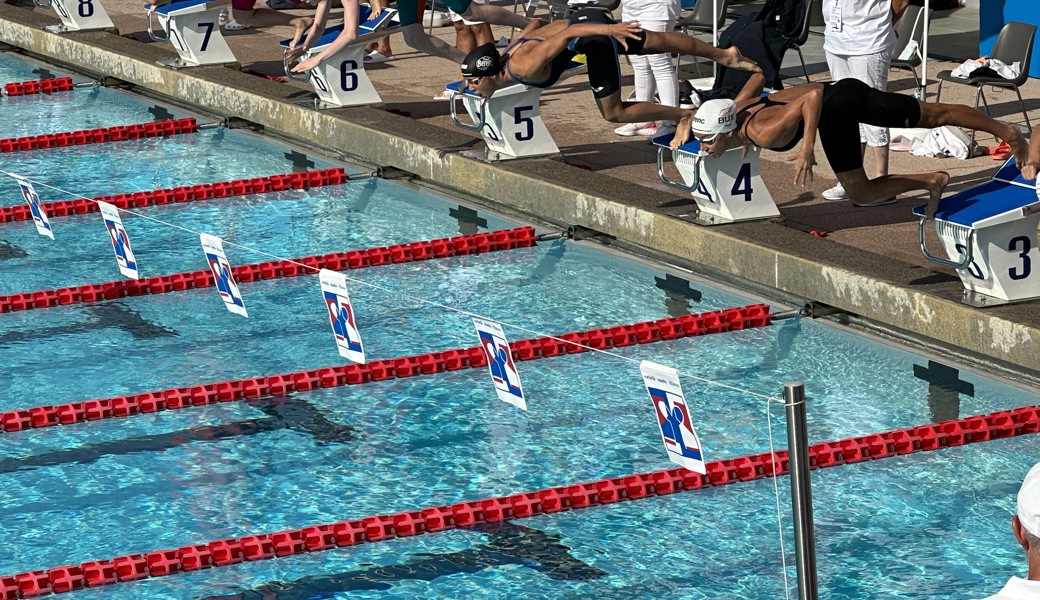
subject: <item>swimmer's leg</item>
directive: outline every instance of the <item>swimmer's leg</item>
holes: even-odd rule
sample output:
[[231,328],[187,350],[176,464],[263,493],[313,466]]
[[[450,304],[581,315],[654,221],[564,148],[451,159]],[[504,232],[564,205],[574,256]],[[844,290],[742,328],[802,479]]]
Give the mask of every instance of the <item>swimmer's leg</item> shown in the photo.
[[1004,124],[996,121],[984,113],[966,105],[920,102],[921,110],[921,118],[918,127],[932,128],[947,125],[959,126],[989,133],[1007,142],[1011,146],[1017,165],[1025,165],[1028,161],[1028,143],[1017,126]]
[[933,217],[943,192],[948,184],[950,177],[948,173],[942,171],[930,173],[895,175],[886,175],[872,179],[868,178],[863,168],[835,174],[853,203],[868,203],[896,197],[900,194],[916,190],[923,190],[929,193],[928,206],[926,212],[929,218]]
[[646,39],[639,54],[650,54],[673,53],[703,57],[729,68],[761,72],[761,68],[753,61],[744,57],[735,46],[724,49],[717,48],[707,43],[681,32],[661,32],[645,31]]

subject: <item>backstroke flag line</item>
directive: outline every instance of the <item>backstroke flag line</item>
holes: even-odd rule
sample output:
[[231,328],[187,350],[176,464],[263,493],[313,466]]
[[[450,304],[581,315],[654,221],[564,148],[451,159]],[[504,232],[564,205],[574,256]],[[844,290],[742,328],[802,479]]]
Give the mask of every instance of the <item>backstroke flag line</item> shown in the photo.
[[677,370],[648,361],[641,361],[640,366],[641,374],[651,399],[665,446],[671,461],[692,471],[706,475],[706,468],[701,451],[701,445],[692,423],[687,405],[680,384]]
[[326,310],[329,317],[339,353],[343,357],[354,362],[364,364],[366,360],[360,335],[356,324],[355,315],[349,297],[346,276],[340,273],[326,269],[322,269],[319,274],[319,278]]
[[520,379],[511,355],[510,348],[501,325],[496,322],[475,317],[473,321],[478,333],[481,344],[488,358],[488,365],[498,398],[503,401],[516,406],[527,411],[526,400],[521,385]]
[[29,205],[32,216],[37,230],[39,234],[54,239],[52,229],[46,214],[41,205],[40,199],[33,186],[30,182],[15,175],[11,176],[17,181],[23,197]]
[[139,273],[136,259],[132,250],[128,235],[122,224],[118,209],[114,205],[101,201],[97,201],[107,231],[113,248],[120,272],[127,278],[138,279]]
[[203,233],[199,237],[206,256],[207,262],[214,277],[216,286],[221,298],[224,302],[227,309],[232,312],[248,318],[243,298],[231,272],[231,268],[222,249],[222,242],[220,238]]

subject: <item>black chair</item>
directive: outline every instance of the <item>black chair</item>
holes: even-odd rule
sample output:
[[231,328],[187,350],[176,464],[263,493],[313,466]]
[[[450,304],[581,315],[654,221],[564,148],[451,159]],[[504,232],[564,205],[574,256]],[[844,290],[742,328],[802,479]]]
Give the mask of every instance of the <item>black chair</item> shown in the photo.
[[[998,77],[978,77],[967,79],[953,77],[950,70],[941,71],[937,76],[939,83],[936,99],[937,103],[941,97],[942,86],[945,81],[975,86],[977,90],[975,108],[978,109],[980,98],[988,115],[989,107],[983,92],[983,87],[987,85],[995,87],[1010,88],[1016,92],[1028,128],[1032,128],[1019,88],[1029,78],[1030,62],[1037,25],[1009,21],[1000,32],[990,55],[990,59],[997,59],[1009,65],[1015,62],[1020,62],[1021,71],[1017,78],[1011,80]],[[974,142],[975,133],[973,129],[971,141]]]
[[[693,35],[697,33],[711,33],[716,29],[721,30],[726,18],[728,0],[698,0],[689,14],[678,19],[676,23],[676,29],[688,35]],[[678,55],[676,63],[677,71],[681,64],[682,56]],[[700,64],[695,59],[694,64],[700,77]]]
[[804,9],[805,9],[802,25],[798,35],[790,40],[788,44],[784,49],[794,49],[798,52],[799,57],[807,83],[811,83],[800,47],[807,42],[810,31],[811,20],[816,0],[806,0]]
[[[909,6],[896,26],[897,41],[892,53],[890,68],[895,69],[909,70],[912,74],[917,88],[921,87],[921,81],[916,69],[921,65],[923,59],[921,50],[925,33],[924,26],[924,14],[923,7]],[[909,46],[914,50],[905,60],[899,58]]]

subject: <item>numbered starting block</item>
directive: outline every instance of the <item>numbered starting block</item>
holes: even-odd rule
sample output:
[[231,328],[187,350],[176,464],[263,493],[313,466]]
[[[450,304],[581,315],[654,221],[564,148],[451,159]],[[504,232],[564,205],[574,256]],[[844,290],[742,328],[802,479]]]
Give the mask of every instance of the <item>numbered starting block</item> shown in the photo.
[[[558,148],[540,116],[540,98],[543,88],[530,87],[524,84],[514,84],[498,90],[487,100],[465,88],[463,81],[446,84],[446,91],[450,97],[452,121],[459,127],[467,130],[480,132],[486,144],[486,149],[471,151],[463,154],[489,161],[545,156],[560,153]],[[588,72],[584,63],[573,62],[560,79]],[[460,100],[469,116],[471,123],[467,123],[460,119],[457,106]]]
[[[288,60],[291,39],[280,42],[285,50],[284,70],[287,77],[299,81],[310,81],[318,97],[315,101],[315,107],[334,107],[355,106],[378,103],[382,101],[368,77],[364,67],[364,49],[367,44],[393,33],[399,29],[399,22],[392,19],[396,14],[396,10],[384,10],[376,17],[369,19],[371,11],[370,6],[361,4],[359,16],[358,38],[305,75],[290,72],[293,65]],[[319,54],[340,35],[344,26],[340,25],[328,29],[301,59],[305,59]]]
[[45,26],[44,29],[53,33],[62,33],[74,31],[107,30],[116,31],[115,27],[99,0],[48,0],[44,2],[33,0],[36,6],[46,9],[53,8],[61,20],[61,24]]
[[1037,233],[1040,222],[1040,199],[1037,188],[1022,177],[1011,158],[990,181],[941,200],[935,217],[935,227],[948,259],[932,255],[925,245],[925,205],[915,207],[914,214],[920,217],[919,238],[921,250],[930,261],[956,270],[965,288],[962,301],[973,306],[989,306],[1040,298],[1040,274],[1036,270],[1040,265],[1040,253],[1037,249]]
[[165,37],[159,37],[153,27],[152,12],[148,11],[147,24],[147,31],[151,39],[160,42],[170,42],[179,54],[178,58],[167,61],[159,61],[158,65],[176,68],[237,63],[238,62],[222,35],[219,22],[220,12],[229,6],[225,3],[212,2],[208,0],[183,0],[159,7],[154,12],[161,27],[166,33]]
[[[669,146],[675,134],[668,134],[654,138],[653,142],[658,148],[658,173],[662,182],[669,186],[691,192],[700,212],[689,220],[702,225],[714,225],[775,217],[780,214],[770,193],[760,175],[759,164],[759,148],[749,149],[745,156],[742,147],[732,148],[718,158],[701,152],[699,141],[691,140],[672,152]],[[673,161],[684,183],[673,182],[666,175],[664,169],[666,152],[671,152]]]

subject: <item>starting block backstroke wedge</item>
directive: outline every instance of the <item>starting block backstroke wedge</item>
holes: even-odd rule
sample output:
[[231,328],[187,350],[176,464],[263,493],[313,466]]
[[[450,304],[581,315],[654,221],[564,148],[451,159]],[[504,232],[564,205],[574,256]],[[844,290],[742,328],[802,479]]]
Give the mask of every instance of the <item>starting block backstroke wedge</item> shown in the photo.
[[[673,151],[668,147],[675,134],[668,134],[654,138],[653,142],[658,148],[658,173],[662,182],[669,186],[690,192],[699,208],[699,214],[691,221],[704,225],[714,225],[775,217],[780,214],[770,193],[760,175],[759,166],[759,149],[750,148],[744,156],[742,147],[731,148],[718,158],[701,152],[700,143],[694,139]],[[664,157],[666,152],[671,152],[673,161],[684,183],[672,182],[664,172]]]
[[973,306],[989,306],[1040,298],[1040,253],[1037,249],[1037,233],[1040,222],[1040,200],[1036,186],[1022,177],[1012,158],[1006,162],[990,181],[940,200],[935,218],[935,228],[948,259],[930,254],[925,239],[925,206],[917,206],[913,212],[920,218],[919,241],[922,252],[931,262],[955,269],[965,288],[962,301]]
[[[463,153],[489,161],[553,155],[560,152],[540,116],[540,98],[543,88],[532,87],[518,83],[499,89],[489,98],[485,99],[466,89],[462,81],[446,84],[446,93],[450,96],[452,120],[458,127],[472,131],[479,131],[486,144],[486,149]],[[573,62],[560,79],[588,72],[583,63]],[[460,117],[456,104],[461,101],[472,123],[464,123]]]
[[[376,18],[368,19],[371,11],[369,5],[360,5],[358,38],[305,75],[290,72],[293,65],[286,60],[282,62],[286,76],[297,81],[310,81],[322,106],[343,107],[380,103],[381,99],[367,75],[363,62],[365,46],[369,43],[390,35],[399,29],[399,23],[392,18],[396,15],[396,10],[384,10]],[[343,26],[339,25],[328,29],[300,59],[305,59],[319,54],[341,34]],[[282,40],[281,45],[288,52],[291,40]]]
[[34,0],[34,4],[39,7],[45,9],[53,8],[61,20],[61,24],[45,26],[44,29],[53,33],[62,33],[76,31],[105,30],[109,29],[115,31],[115,27],[99,0],[48,0],[44,2]]
[[[160,25],[166,32],[166,37],[160,37],[153,28],[152,11],[149,10],[147,18],[147,31],[151,39],[160,42],[171,42],[180,57],[169,61],[159,61],[158,65],[176,68],[237,63],[237,60],[222,35],[219,20],[220,12],[229,6],[225,3],[208,0],[183,0],[156,8],[154,12]],[[148,10],[151,5],[144,5]]]

